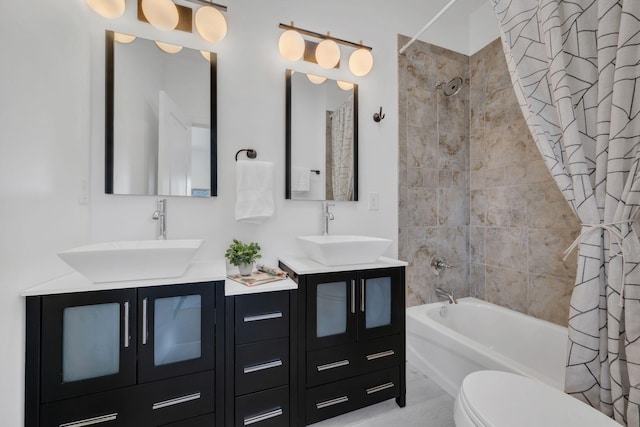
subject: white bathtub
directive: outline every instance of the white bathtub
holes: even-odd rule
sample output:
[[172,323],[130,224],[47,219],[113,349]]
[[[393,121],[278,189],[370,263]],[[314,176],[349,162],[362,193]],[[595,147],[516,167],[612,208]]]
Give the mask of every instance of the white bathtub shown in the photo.
[[490,369],[516,373],[537,379],[563,391],[567,345],[567,328],[473,298],[461,298],[457,304],[435,303],[407,308],[407,361],[433,380],[452,396],[456,397],[464,377],[474,371]]

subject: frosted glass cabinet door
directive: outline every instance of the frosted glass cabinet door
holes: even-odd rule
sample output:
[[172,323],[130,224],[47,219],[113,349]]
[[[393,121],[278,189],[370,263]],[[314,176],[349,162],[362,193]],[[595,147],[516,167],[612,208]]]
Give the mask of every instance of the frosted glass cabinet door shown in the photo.
[[120,341],[120,305],[116,303],[109,303],[84,306],[68,307],[63,310],[62,335],[63,339],[62,352],[62,379],[64,383],[100,377],[118,373],[119,369]]
[[391,297],[391,287],[392,285],[390,277],[382,277],[380,278],[372,278],[365,281],[365,295],[366,299],[365,326],[368,329],[384,326],[391,325],[391,319],[392,305],[393,301]]
[[404,281],[403,270],[399,268],[365,271],[359,272],[359,307],[358,330],[358,339],[369,339],[399,333],[402,328],[404,318],[402,314],[404,305]]
[[117,388],[135,384],[136,378],[136,335],[135,318],[136,292],[132,289],[89,292],[45,296],[42,300],[42,347],[42,389],[43,403]]
[[139,335],[138,352],[138,382],[146,382],[213,369],[214,363],[215,287],[214,283],[199,283],[195,284],[176,285],[142,288],[138,290]]
[[356,312],[355,308],[356,288],[355,276],[350,273],[328,273],[308,276],[306,286],[307,298],[307,349],[317,349],[351,342],[356,339],[357,333]]
[[200,295],[187,295],[176,297],[160,298],[155,300],[154,321],[154,365],[156,366],[196,359],[201,356],[201,319],[202,307]]
[[322,283],[317,286],[316,297],[316,337],[323,337],[345,333],[347,329],[347,289],[346,282],[335,282],[331,283]]

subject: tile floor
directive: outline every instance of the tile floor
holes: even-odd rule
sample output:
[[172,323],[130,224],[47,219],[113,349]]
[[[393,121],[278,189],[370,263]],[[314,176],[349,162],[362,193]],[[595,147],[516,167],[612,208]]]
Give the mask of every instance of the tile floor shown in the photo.
[[390,400],[314,424],[313,427],[389,427],[393,426],[404,427],[455,427],[453,416],[454,399],[431,380],[407,363],[407,404],[405,408],[399,408],[394,399]]

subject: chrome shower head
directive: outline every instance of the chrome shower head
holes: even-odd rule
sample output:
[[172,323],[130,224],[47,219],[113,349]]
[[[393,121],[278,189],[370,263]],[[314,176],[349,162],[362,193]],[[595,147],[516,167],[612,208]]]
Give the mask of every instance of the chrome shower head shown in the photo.
[[457,94],[461,89],[463,84],[463,80],[461,77],[457,77],[448,82],[442,81],[437,84],[436,89],[443,88],[443,92],[445,96],[451,96]]

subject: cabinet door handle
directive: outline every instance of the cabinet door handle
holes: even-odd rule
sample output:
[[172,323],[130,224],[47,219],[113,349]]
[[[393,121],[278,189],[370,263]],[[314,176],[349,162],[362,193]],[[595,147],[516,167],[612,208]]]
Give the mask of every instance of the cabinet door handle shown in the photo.
[[192,394],[179,397],[163,401],[152,404],[152,409],[155,410],[184,403],[191,401],[196,400],[201,398],[201,392],[197,392]]
[[142,344],[145,345],[147,344],[148,336],[148,324],[147,313],[148,299],[144,297],[143,301],[142,328]]
[[367,389],[366,390],[367,395],[372,394],[394,387],[394,383],[393,382],[389,382],[378,386]]
[[369,361],[394,355],[395,354],[394,350],[390,350],[386,351],[372,354],[366,356],[367,361]]
[[355,281],[353,278],[351,281],[351,313],[355,315],[356,309],[356,286]]
[[243,370],[244,374],[246,374],[273,368],[283,366],[283,362],[279,359],[277,359],[272,361],[260,364],[248,366],[244,367]]
[[128,348],[130,344],[130,304],[127,300],[124,304],[124,348]]
[[344,403],[349,401],[349,399],[346,395],[341,397],[322,402],[316,403],[316,407],[317,409],[321,409],[339,404]]
[[350,363],[348,359],[344,359],[346,360],[343,360],[327,364],[317,366],[317,371],[319,372],[332,369],[349,365]]
[[257,321],[267,320],[281,318],[283,317],[283,313],[279,311],[275,312],[262,314],[250,316],[244,316],[244,321],[245,323]]
[[246,426],[273,418],[283,415],[283,410],[279,407],[271,411],[267,412],[254,416],[244,418],[244,425]]
[[365,279],[361,279],[361,289],[360,308],[361,312],[365,312],[365,290],[366,286],[365,283]]
[[80,427],[89,426],[111,421],[115,421],[117,419],[118,413],[113,413],[111,414],[105,415],[86,419],[67,423],[61,424],[60,423],[59,427]]

